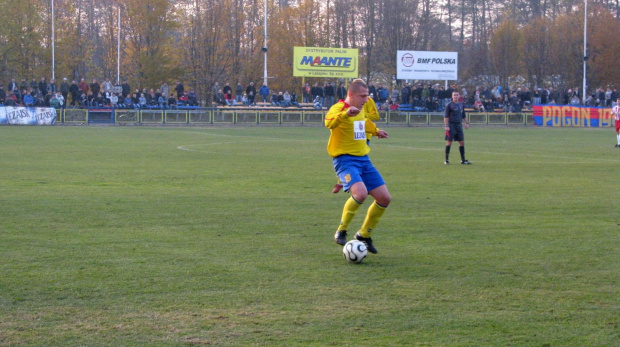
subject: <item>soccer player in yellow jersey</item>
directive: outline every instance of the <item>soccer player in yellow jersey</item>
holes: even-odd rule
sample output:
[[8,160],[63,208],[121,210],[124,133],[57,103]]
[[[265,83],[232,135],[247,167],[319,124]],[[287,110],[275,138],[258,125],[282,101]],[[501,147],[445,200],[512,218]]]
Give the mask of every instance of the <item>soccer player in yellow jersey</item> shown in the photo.
[[[366,103],[364,105],[363,110],[366,118],[370,119],[372,121],[380,120],[380,116],[374,100],[369,96]],[[338,193],[343,187],[343,183],[339,180],[334,186],[332,193]],[[367,134],[368,142],[372,136],[371,134]],[[344,106],[344,100],[340,100],[343,104]]]
[[391,200],[390,195],[384,180],[378,171],[371,162],[368,156],[370,149],[367,143],[367,135],[376,136],[380,138],[388,138],[388,133],[378,128],[367,116],[364,107],[368,100],[368,89],[365,83],[360,79],[355,79],[350,85],[345,100],[332,106],[325,117],[325,126],[330,129],[330,136],[327,147],[328,154],[332,157],[335,171],[344,186],[344,190],[350,192],[351,196],[345,203],[340,224],[334,237],[337,244],[344,245],[347,241],[347,229],[359,208],[370,194],[375,200],[368,210],[361,228],[355,235],[355,239],[364,242],[371,253],[378,253],[371,239],[371,233],[378,223]]

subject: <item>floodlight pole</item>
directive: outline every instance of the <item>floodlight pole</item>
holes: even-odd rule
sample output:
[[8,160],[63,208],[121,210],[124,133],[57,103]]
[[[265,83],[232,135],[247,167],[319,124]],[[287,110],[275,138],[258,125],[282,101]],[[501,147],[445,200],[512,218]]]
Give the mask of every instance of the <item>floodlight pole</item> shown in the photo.
[[582,95],[583,103],[585,104],[587,98],[586,91],[586,67],[588,58],[587,53],[587,5],[588,1],[586,0],[585,0],[584,5],[584,36],[583,59],[583,78]]
[[55,33],[54,12],[54,0],[51,0],[51,21],[52,29],[51,27],[52,35],[51,39],[52,47],[52,79],[55,80]]
[[267,67],[267,31],[268,33],[267,26],[267,19],[268,15],[267,10],[267,0],[264,0],[264,45],[262,50],[264,54],[264,84],[267,85],[268,76]]
[[121,39],[120,41],[121,33],[121,10],[120,3],[117,3],[118,7],[118,16],[117,45],[117,85],[120,85],[120,45]]

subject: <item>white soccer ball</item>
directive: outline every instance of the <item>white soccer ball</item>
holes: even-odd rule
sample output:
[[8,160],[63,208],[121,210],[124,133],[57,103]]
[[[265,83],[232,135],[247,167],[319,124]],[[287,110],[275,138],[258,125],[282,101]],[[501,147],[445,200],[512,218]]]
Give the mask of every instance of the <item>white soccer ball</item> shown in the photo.
[[357,264],[362,262],[362,261],[366,256],[368,252],[366,246],[363,242],[356,240],[351,240],[344,245],[343,249],[343,253],[344,257],[349,263],[353,263]]

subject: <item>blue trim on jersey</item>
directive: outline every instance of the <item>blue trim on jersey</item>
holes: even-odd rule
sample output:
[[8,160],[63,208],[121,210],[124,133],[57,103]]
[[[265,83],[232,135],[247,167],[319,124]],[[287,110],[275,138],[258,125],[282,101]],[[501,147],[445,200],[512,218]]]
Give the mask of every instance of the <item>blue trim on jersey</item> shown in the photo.
[[333,159],[334,170],[341,181],[343,185],[344,190],[348,191],[353,184],[361,181],[365,184],[367,191],[370,191],[385,184],[385,182],[381,175],[372,163],[367,155],[363,156],[341,155]]

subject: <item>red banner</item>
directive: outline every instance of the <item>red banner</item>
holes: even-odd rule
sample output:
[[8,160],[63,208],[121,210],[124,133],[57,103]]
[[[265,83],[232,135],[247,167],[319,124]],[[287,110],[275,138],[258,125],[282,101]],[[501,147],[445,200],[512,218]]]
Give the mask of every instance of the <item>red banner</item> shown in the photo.
[[577,127],[611,127],[614,123],[613,116],[611,112],[611,108],[584,107],[567,105],[563,106],[551,105],[533,105],[533,117],[536,125],[543,126],[560,127],[564,126]]

